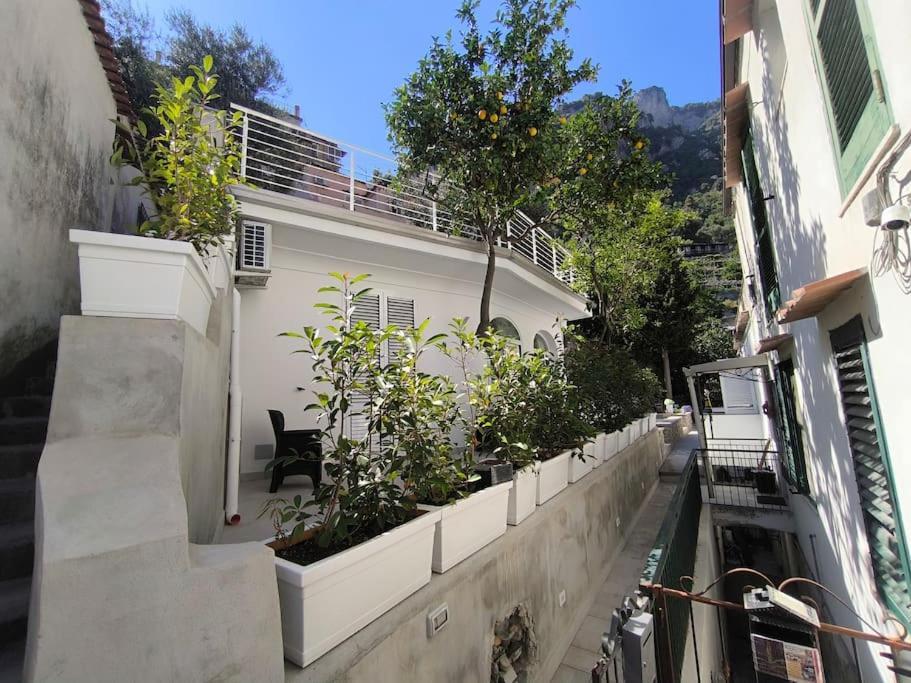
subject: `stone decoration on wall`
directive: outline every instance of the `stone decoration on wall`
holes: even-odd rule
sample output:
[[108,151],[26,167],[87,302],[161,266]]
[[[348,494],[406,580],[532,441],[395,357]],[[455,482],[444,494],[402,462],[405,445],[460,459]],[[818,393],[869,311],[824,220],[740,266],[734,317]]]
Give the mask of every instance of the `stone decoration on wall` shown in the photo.
[[492,651],[491,683],[525,683],[529,678],[530,670],[537,660],[537,646],[533,618],[524,604],[518,604],[509,616],[497,622],[494,629],[494,639]]

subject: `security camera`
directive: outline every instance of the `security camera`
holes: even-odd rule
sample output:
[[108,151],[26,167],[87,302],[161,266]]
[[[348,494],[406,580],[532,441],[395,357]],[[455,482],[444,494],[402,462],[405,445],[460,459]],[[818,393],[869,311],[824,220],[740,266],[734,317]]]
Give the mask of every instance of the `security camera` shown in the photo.
[[896,230],[907,229],[911,223],[911,207],[900,203],[889,207],[883,211],[880,222],[883,229],[892,230]]

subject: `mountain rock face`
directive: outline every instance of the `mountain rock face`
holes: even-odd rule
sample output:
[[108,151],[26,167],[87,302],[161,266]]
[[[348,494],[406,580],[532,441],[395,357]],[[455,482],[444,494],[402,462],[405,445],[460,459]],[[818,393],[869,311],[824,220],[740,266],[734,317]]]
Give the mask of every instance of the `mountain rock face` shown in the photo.
[[644,128],[669,128],[676,127],[685,132],[691,132],[699,130],[707,125],[712,126],[716,121],[720,123],[719,101],[695,103],[688,104],[683,106],[671,106],[668,101],[666,93],[663,88],[656,86],[650,86],[635,93],[634,98],[642,114],[640,125]]

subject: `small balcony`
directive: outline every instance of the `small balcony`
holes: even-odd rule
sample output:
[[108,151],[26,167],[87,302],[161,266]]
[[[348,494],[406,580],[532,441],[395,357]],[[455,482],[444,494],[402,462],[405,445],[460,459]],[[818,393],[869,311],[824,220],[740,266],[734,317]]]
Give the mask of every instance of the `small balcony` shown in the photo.
[[[291,122],[233,104],[232,108],[242,114],[241,145],[241,175],[251,186],[359,214],[382,218],[419,229],[472,240],[482,239],[478,229],[460,216],[454,215],[437,204],[427,193],[428,181],[434,181],[432,176],[409,179],[400,177],[394,159],[316,133]],[[499,245],[520,255],[570,287],[575,279],[568,251],[521,212],[516,221],[508,224],[506,237]]]

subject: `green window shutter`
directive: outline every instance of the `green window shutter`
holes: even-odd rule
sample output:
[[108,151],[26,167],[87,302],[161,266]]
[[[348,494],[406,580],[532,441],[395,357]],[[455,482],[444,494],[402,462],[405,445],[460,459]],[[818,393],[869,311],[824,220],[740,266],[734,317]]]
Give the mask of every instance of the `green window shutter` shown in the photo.
[[909,570],[907,551],[900,513],[894,493],[894,486],[887,449],[869,369],[867,350],[861,318],[857,317],[842,327],[831,332],[831,339],[836,365],[843,409],[848,435],[864,524],[871,553],[870,557],[878,590],[887,607],[907,626],[911,623],[911,595],[908,584]]
[[798,493],[807,495],[810,491],[802,439],[802,431],[797,418],[794,389],[794,368],[792,360],[785,360],[777,365],[775,370],[776,380],[776,402],[778,409],[778,425],[783,446],[782,461],[785,478]]
[[843,192],[847,192],[858,178],[891,124],[891,119],[886,102],[870,23],[863,0],[810,0],[811,21],[816,39],[816,56],[824,82],[830,120],[838,160]]
[[758,273],[767,310],[772,316],[780,306],[781,301],[773,240],[766,209],[765,196],[763,192],[755,159],[752,134],[748,132],[742,148],[743,177],[746,183],[757,248],[757,263]]

